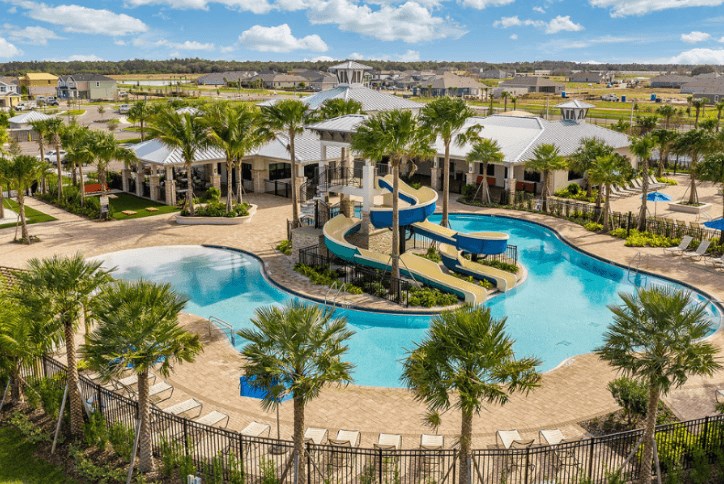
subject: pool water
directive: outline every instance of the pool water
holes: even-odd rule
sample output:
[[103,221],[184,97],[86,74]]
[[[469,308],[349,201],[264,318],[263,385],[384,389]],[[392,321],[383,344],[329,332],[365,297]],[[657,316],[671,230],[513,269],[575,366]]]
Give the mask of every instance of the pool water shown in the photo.
[[[529,274],[524,284],[504,294],[497,295],[486,303],[495,317],[507,317],[507,331],[516,340],[514,348],[518,356],[536,356],[542,360],[540,371],[550,370],[568,358],[591,351],[602,342],[604,333],[612,318],[607,305],[620,303],[618,292],[633,292],[636,287],[652,284],[684,287],[661,278],[634,273],[583,254],[560,240],[553,231],[536,224],[511,218],[476,215],[450,215],[451,227],[461,231],[501,231],[510,234],[510,243],[517,245],[519,261],[527,268]],[[293,296],[266,280],[258,259],[236,251],[196,246],[170,246],[127,250],[100,256],[107,268],[117,266],[116,277],[132,280],[139,278],[168,283],[189,299],[186,311],[205,317],[214,316],[229,322],[236,328],[248,327],[256,307],[288,301]],[[354,332],[347,359],[356,365],[353,374],[356,385],[399,387],[403,357],[424,337],[431,316],[389,314],[339,308],[336,314],[346,317]],[[721,314],[712,303],[706,308],[714,331],[721,322]],[[696,292],[693,297],[702,303],[708,300]],[[237,337],[236,344],[240,349],[245,342]],[[439,223],[439,215],[429,219]]]

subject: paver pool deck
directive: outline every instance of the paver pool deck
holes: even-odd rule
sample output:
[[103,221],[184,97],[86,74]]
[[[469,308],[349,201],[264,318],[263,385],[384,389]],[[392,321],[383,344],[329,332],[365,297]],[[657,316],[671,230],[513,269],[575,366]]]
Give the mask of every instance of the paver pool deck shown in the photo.
[[[313,292],[315,288],[291,270],[291,260],[273,248],[285,235],[284,221],[291,212],[287,200],[267,195],[252,195],[246,199],[260,207],[250,224],[234,226],[196,226],[178,225],[173,221],[174,215],[162,215],[140,219],[99,223],[83,219],[32,199],[29,205],[55,217],[57,221],[30,226],[31,234],[40,237],[41,242],[28,246],[12,244],[14,229],[0,229],[0,265],[22,268],[30,258],[79,253],[90,256],[132,248],[166,245],[214,244],[247,250],[262,257],[270,277],[300,292]],[[577,356],[543,375],[542,387],[525,396],[516,394],[505,407],[487,407],[474,421],[474,445],[480,447],[492,444],[496,430],[516,428],[532,439],[540,428],[561,428],[568,437],[582,436],[584,432],[576,423],[617,409],[605,385],[616,376],[612,369],[592,354]],[[370,447],[379,432],[403,434],[403,447],[418,447],[420,434],[432,431],[422,423],[425,408],[405,389],[350,386],[343,388],[328,388],[307,407],[306,426],[325,427],[333,431],[341,428],[362,430],[362,445]],[[185,315],[182,322],[202,335],[206,344],[204,353],[192,364],[177,365],[169,381],[178,389],[171,404],[191,396],[203,400],[206,410],[217,410],[231,414],[230,428],[238,430],[253,420],[274,424],[274,414],[262,411],[257,400],[238,397],[238,379],[243,360],[219,331],[213,331],[209,337],[207,321],[192,315]],[[639,250],[648,256],[640,268],[696,286],[717,300],[724,300],[724,273],[711,270],[703,264],[663,255],[661,249],[626,248],[621,240],[588,232],[576,224],[538,214],[469,207],[452,201],[450,211],[506,215],[542,223],[554,229],[570,243],[592,254],[626,265]],[[713,414],[715,388],[724,388],[724,370],[709,379],[694,378],[682,388],[673,392],[667,401],[681,419]],[[458,412],[451,411],[444,415],[439,433],[446,435],[448,445],[453,443],[461,425]],[[292,410],[290,402],[281,405],[281,437],[290,438],[292,427]],[[711,342],[724,351],[724,331],[720,330],[711,337]],[[380,309],[389,303],[374,302]]]

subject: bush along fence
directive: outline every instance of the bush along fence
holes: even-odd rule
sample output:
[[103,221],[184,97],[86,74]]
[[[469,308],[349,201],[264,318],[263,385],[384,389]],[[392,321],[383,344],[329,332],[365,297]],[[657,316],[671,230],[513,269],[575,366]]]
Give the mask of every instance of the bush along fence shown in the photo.
[[[298,483],[292,441],[267,438],[251,438],[234,431],[203,425],[186,418],[174,416],[154,407],[151,413],[153,449],[163,467],[176,466],[182,474],[197,474],[205,482],[260,483]],[[636,479],[643,471],[640,464],[642,430],[626,432],[551,445],[534,445],[513,449],[491,448],[474,450],[470,456],[471,482],[522,484],[548,482],[567,484],[590,482],[623,482]],[[316,445],[307,443],[304,457],[307,465],[306,484],[336,482],[369,484],[376,483],[458,483],[459,450],[453,448],[437,450],[410,449],[355,448],[348,446]],[[724,415],[659,426],[656,431],[657,454],[661,470],[668,482],[687,482],[687,476],[705,477],[700,482],[707,482],[715,475],[721,477],[724,470]],[[116,430],[122,426],[132,432],[137,416],[137,403],[81,376],[80,391],[96,419],[100,414],[106,427]],[[47,357],[29,370],[36,378],[57,380],[65,375],[66,368],[55,360]]]
[[[718,239],[720,231],[709,229],[699,223],[680,221],[668,218],[652,217],[646,217],[646,231],[659,236],[671,238],[680,238],[686,235],[692,236],[696,240],[707,239],[711,240]],[[579,224],[584,225],[589,222],[603,222],[603,206],[598,207],[594,204],[585,202],[551,197],[548,201],[547,214],[559,218],[564,218]],[[639,219],[638,213],[628,212],[610,212],[611,230],[622,228],[628,232],[637,228]],[[512,209],[543,213],[539,200],[531,193],[516,192]],[[510,205],[493,205],[497,206],[511,208]],[[463,199],[466,204],[471,201]],[[477,201],[474,205],[480,205]]]

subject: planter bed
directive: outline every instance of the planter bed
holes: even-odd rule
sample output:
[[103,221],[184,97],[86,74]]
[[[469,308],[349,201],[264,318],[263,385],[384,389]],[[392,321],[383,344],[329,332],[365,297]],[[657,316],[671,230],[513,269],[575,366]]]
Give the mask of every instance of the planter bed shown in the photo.
[[184,225],[232,225],[249,224],[258,207],[254,204],[250,204],[249,215],[240,217],[209,217],[176,215],[176,223]]

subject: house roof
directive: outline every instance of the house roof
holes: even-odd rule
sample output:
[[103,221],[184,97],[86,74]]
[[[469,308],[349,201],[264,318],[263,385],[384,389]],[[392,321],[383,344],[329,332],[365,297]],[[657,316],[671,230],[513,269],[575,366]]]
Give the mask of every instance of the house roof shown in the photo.
[[50,119],[53,117],[43,113],[35,111],[28,111],[17,115],[9,119],[8,122],[12,124],[28,124],[30,123]]
[[297,83],[301,82],[305,82],[308,80],[301,76],[293,74],[275,73],[263,73],[255,76],[251,79],[261,79],[265,82],[293,82]]
[[595,106],[578,100],[576,99],[556,105],[555,107],[560,108],[574,108],[587,109],[594,108]]
[[18,79],[14,77],[8,76],[0,76],[0,83],[3,83],[7,85],[18,85]]
[[31,81],[36,80],[58,80],[57,76],[53,75],[49,73],[26,73],[24,77]]
[[350,60],[330,67],[328,69],[331,73],[337,70],[348,69],[353,69],[372,70],[372,67],[359,63],[355,61]]
[[475,80],[469,77],[459,76],[451,72],[445,72],[444,74],[435,76],[427,82],[432,85],[432,88],[437,89],[464,88],[480,89],[483,86]]
[[348,85],[339,85],[333,88],[316,93],[300,100],[308,105],[312,110],[319,108],[327,99],[352,99],[362,103],[362,111],[369,112],[389,111],[394,109],[411,110],[421,109],[422,105],[406,99],[382,92],[374,90],[362,85]]
[[206,74],[200,77],[196,81],[197,84],[206,85],[225,85],[227,81],[233,82],[240,79],[244,80],[256,75],[257,73],[253,71],[226,71],[224,72],[218,72]]
[[651,78],[649,81],[650,84],[660,83],[669,84],[682,84],[687,83],[693,80],[693,78],[689,76],[672,74],[665,74],[667,75],[662,75]]
[[357,114],[350,114],[322,121],[308,126],[307,128],[313,131],[331,131],[347,133],[351,133],[356,132],[357,127],[369,117],[367,115]]
[[115,80],[107,76],[101,74],[89,73],[82,73],[80,74],[76,74],[64,76],[60,76],[60,79],[67,80],[71,78],[76,81],[93,81],[112,82],[116,82]]
[[535,76],[526,76],[524,77],[516,77],[512,79],[506,80],[499,84],[500,87],[537,87],[558,86],[562,86],[565,84],[552,81],[546,78]]
[[[169,147],[157,139],[152,139],[129,147],[140,161],[153,164],[177,166],[183,165],[184,161],[181,149]],[[196,151],[195,163],[202,163],[214,160],[225,160],[225,155],[223,151],[215,147],[212,147]]]

